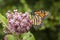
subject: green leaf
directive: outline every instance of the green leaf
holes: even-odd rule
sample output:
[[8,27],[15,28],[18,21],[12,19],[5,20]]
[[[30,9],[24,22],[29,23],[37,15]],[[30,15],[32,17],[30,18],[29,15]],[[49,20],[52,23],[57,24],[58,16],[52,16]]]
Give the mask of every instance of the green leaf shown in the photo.
[[7,20],[4,16],[0,14],[0,20],[6,27],[7,25]]
[[24,40],[35,40],[35,39],[32,33],[30,32],[26,33],[25,33],[21,35],[23,39]]
[[17,40],[16,37],[10,34],[8,36],[7,34],[7,39],[10,40]]

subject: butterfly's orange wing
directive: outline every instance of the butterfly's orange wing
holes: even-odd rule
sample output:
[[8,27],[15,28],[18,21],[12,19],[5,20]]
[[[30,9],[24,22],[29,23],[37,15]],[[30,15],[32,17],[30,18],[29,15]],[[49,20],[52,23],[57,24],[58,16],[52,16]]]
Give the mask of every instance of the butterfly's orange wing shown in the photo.
[[42,19],[49,15],[49,12],[48,11],[42,12],[44,11],[35,11],[34,14],[39,15]]

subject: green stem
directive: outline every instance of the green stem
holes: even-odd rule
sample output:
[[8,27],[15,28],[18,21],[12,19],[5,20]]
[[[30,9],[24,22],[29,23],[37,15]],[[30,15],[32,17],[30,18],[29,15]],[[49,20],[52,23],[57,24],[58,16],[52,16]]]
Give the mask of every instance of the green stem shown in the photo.
[[15,36],[17,40],[21,40],[21,39],[20,35],[16,35],[15,33],[12,34]]

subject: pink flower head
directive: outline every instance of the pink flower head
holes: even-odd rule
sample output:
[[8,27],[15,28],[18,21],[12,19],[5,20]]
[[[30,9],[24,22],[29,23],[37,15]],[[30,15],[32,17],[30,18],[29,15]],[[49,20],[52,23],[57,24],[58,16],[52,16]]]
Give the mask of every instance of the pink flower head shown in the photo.
[[21,11],[20,13],[16,10],[14,10],[13,14],[10,12],[7,13],[8,23],[9,28],[12,33],[14,32],[15,33],[20,34],[26,32],[30,29],[32,24],[32,20],[30,19],[29,14],[28,12],[22,13]]

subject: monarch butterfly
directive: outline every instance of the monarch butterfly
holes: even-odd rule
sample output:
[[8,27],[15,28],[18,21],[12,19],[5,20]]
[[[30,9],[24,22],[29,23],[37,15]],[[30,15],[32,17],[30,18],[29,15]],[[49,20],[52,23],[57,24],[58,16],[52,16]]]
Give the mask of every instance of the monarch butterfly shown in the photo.
[[42,26],[44,18],[45,19],[48,15],[49,17],[49,12],[48,11],[40,10],[38,11],[34,11],[32,17],[33,24],[34,28],[40,28],[38,27]]

